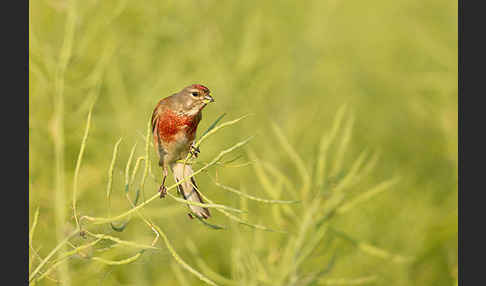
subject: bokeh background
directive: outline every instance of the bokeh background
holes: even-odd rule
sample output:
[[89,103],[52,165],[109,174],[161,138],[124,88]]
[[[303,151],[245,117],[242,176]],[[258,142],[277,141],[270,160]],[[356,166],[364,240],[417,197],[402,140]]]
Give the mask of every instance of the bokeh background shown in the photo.
[[[354,237],[390,252],[413,258],[409,263],[397,263],[364,254],[347,241],[335,239],[336,260],[326,279],[349,279],[373,275],[376,279],[361,282],[370,285],[457,285],[457,130],[457,2],[433,0],[313,1],[94,1],[30,0],[29,44],[29,214],[31,226],[34,211],[39,206],[39,219],[33,242],[40,256],[45,257],[61,237],[74,228],[71,206],[73,175],[89,108],[95,102],[90,130],[78,184],[78,212],[94,216],[107,216],[106,187],[113,148],[117,140],[123,137],[114,171],[112,213],[120,213],[129,207],[123,197],[124,168],[132,146],[137,143],[135,157],[144,155],[146,123],[157,101],[192,83],[202,83],[211,89],[216,101],[204,110],[200,130],[205,130],[220,114],[227,113],[222,121],[252,114],[236,125],[217,133],[201,147],[201,161],[208,161],[221,150],[251,135],[256,135],[248,146],[260,159],[274,163],[292,182],[300,180],[294,166],[272,133],[272,124],[277,124],[309,168],[313,168],[321,136],[330,127],[338,109],[345,104],[355,120],[352,136],[344,160],[351,163],[366,147],[380,155],[369,180],[377,182],[399,175],[401,183],[335,220],[334,225]],[[234,225],[223,231],[216,231],[187,218],[185,206],[166,199],[149,204],[144,213],[164,229],[176,250],[187,263],[207,274],[196,259],[200,258],[215,272],[233,281],[227,285],[245,285],[235,272],[234,248],[249,253],[259,253],[283,235],[263,232],[255,243],[251,236],[260,231]],[[177,265],[161,243],[161,250],[147,253],[132,264],[109,266],[77,256],[52,274],[41,283],[47,285],[197,285],[204,283]],[[251,167],[220,169],[218,176],[222,182],[261,197],[266,196]],[[201,175],[198,181],[202,190],[217,202],[238,206],[239,198],[216,187],[207,176]],[[150,242],[152,232],[134,217],[124,232],[115,234],[124,239]],[[280,228],[272,218],[272,208],[250,203],[248,220]],[[318,268],[328,264],[330,258],[324,253],[310,263]],[[153,180],[148,180],[144,195],[151,196],[158,186]],[[227,218],[214,212],[212,222],[229,225]],[[112,259],[127,257],[128,251],[105,256]],[[199,254],[188,251],[188,238],[192,240]],[[240,164],[249,160],[246,152],[241,151]],[[98,232],[110,233],[110,226],[97,227]],[[273,261],[263,260],[262,268]],[[240,234],[249,240],[238,241]],[[160,172],[154,162],[153,172]],[[156,158],[151,147],[149,156]]]

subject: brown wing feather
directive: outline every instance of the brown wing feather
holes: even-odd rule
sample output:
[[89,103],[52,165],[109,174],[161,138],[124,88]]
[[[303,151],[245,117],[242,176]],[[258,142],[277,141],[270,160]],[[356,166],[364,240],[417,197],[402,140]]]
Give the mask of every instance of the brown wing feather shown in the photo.
[[155,138],[155,127],[157,126],[158,122],[158,111],[159,105],[157,105],[152,114],[151,123],[152,128],[152,132]]
[[164,100],[166,99],[163,99],[159,101],[159,102],[156,106],[152,114],[151,122],[154,147],[159,157],[159,165],[162,166],[163,156],[164,150],[161,149],[161,139],[159,136],[159,131],[158,133],[160,115],[163,111],[165,107]]

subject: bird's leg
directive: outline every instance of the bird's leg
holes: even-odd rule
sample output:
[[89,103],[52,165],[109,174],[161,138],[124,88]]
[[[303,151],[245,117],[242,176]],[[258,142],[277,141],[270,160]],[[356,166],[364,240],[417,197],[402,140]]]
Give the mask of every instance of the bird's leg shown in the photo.
[[197,148],[193,142],[190,147],[190,151],[189,151],[191,155],[197,158],[199,153],[200,153],[200,150],[198,146]]
[[168,174],[167,170],[168,169],[164,167],[163,170],[163,178],[161,186],[159,187],[160,197],[160,198],[164,198],[167,193],[167,187],[165,186],[165,182]]

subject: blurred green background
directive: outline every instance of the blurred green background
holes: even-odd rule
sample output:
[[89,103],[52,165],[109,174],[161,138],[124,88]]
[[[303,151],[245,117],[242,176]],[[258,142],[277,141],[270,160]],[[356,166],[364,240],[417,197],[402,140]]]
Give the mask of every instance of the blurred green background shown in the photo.
[[[57,239],[74,228],[71,206],[73,175],[89,107],[95,101],[91,127],[81,168],[78,189],[78,212],[93,216],[107,216],[106,185],[114,143],[123,136],[114,173],[112,213],[117,214],[129,207],[123,196],[124,168],[133,144],[137,143],[136,157],[144,155],[146,123],[157,101],[192,83],[200,83],[210,88],[217,102],[205,108],[199,132],[206,129],[220,114],[227,113],[223,121],[251,113],[247,119],[218,133],[201,146],[201,161],[208,161],[221,150],[251,135],[257,135],[248,146],[258,157],[275,165],[294,183],[299,180],[291,160],[285,155],[272,132],[272,123],[277,124],[311,170],[322,134],[330,128],[337,109],[345,104],[356,120],[345,161],[352,162],[366,147],[380,154],[379,160],[369,179],[375,183],[398,175],[401,183],[333,221],[335,226],[356,238],[394,253],[413,258],[411,262],[398,264],[362,253],[344,241],[336,243],[336,263],[324,278],[339,279],[376,275],[377,279],[366,283],[370,285],[457,285],[457,45],[457,2],[435,0],[359,1],[79,1],[41,0],[30,2],[29,57],[29,208],[30,225],[37,206],[41,213],[33,242],[42,258],[57,244]],[[187,248],[187,238],[192,239],[201,257],[212,270],[242,285],[234,271],[236,260],[230,249],[256,253],[282,236],[234,225],[227,230],[216,231],[186,217],[186,207],[167,199],[151,203],[144,213],[164,229],[176,250],[187,263],[200,270],[195,257]],[[168,251],[160,244],[162,251],[146,253],[132,265],[108,266],[74,256],[63,269],[49,275],[63,285],[179,285],[183,276],[189,286],[203,283],[174,263]],[[220,169],[218,176],[222,182],[261,197],[266,196],[256,179],[252,167]],[[207,176],[201,175],[198,180],[202,191],[217,202],[238,206],[239,199],[215,186]],[[124,232],[115,234],[126,240],[151,242],[152,232],[135,217]],[[249,221],[283,228],[271,218],[272,208],[250,203]],[[148,179],[144,196],[150,196],[158,189],[155,181]],[[227,218],[213,211],[212,223],[228,225]],[[324,257],[308,263],[324,268],[330,259]],[[117,260],[135,252],[128,251],[113,254]],[[241,231],[251,240],[242,242],[236,239]],[[240,150],[240,163],[248,161],[246,153]],[[98,226],[98,232],[110,232],[109,226]],[[55,281],[44,279],[41,285],[57,285]],[[250,239],[258,231],[258,242]],[[154,160],[155,152],[150,147],[150,157]],[[159,169],[154,162],[152,171],[158,173]]]

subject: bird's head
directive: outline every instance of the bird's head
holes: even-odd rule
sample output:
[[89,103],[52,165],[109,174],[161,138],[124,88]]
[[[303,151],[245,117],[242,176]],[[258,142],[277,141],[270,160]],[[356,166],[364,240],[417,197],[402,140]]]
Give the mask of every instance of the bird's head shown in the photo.
[[189,115],[193,115],[197,113],[205,107],[209,103],[215,101],[210,94],[210,90],[206,87],[200,84],[193,84],[186,87],[179,92],[178,95],[182,102],[183,108],[185,112]]

